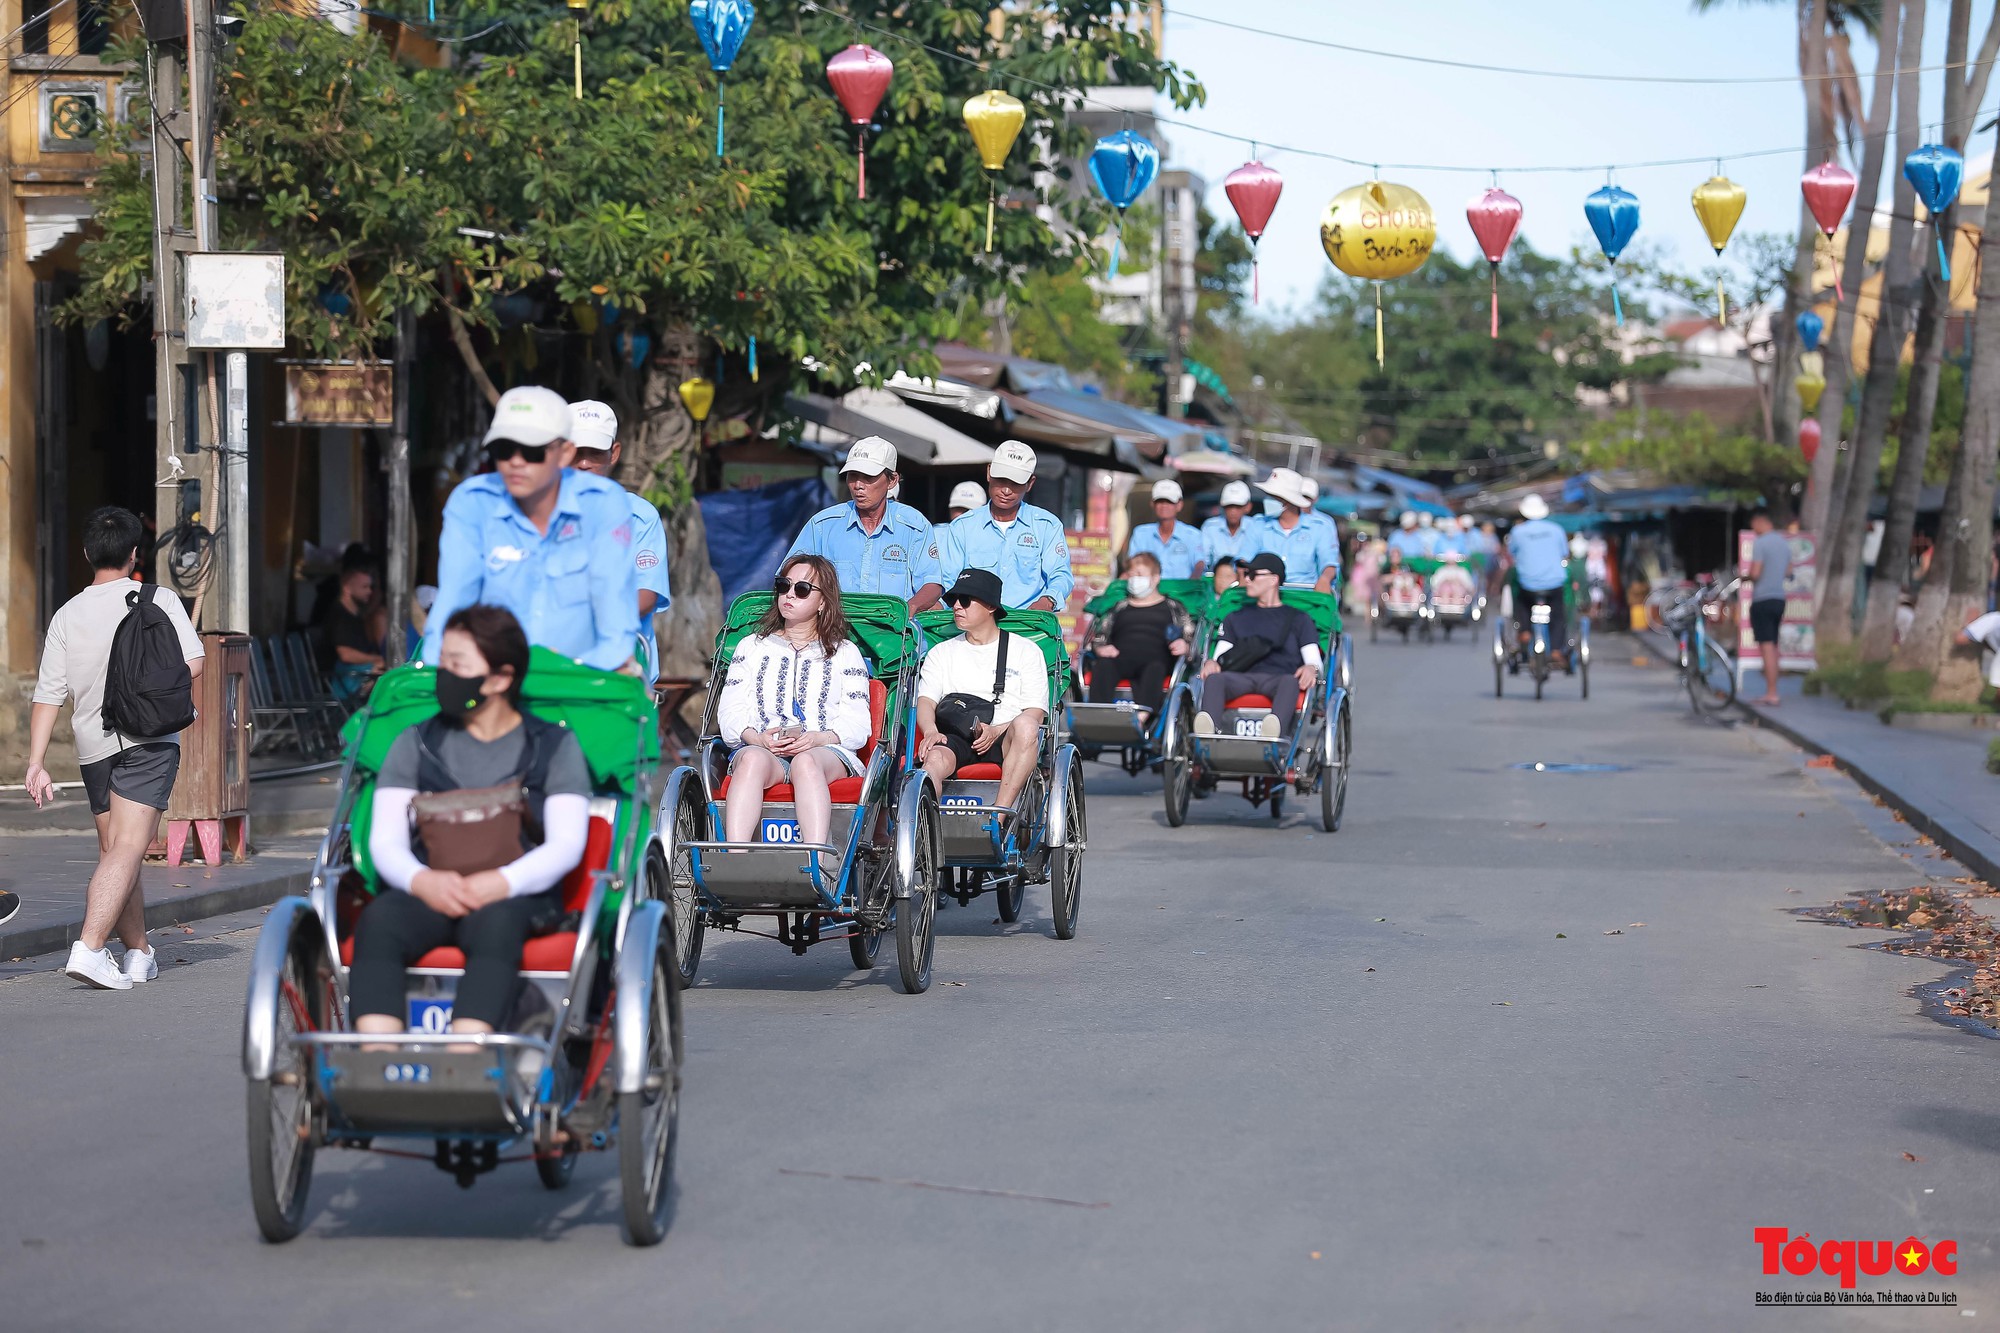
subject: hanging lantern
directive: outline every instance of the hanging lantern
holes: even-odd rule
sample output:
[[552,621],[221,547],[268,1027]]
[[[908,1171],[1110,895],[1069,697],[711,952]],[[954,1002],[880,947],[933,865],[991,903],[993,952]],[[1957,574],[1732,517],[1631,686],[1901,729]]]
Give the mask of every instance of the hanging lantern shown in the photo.
[[573,59],[574,99],[581,100],[583,96],[582,62],[581,18],[587,6],[587,0],[567,0],[568,8],[572,11],[573,33]]
[[1806,310],[1797,317],[1796,327],[1806,353],[1817,353],[1824,330],[1824,322],[1818,314],[1811,310]]
[[715,384],[705,377],[697,376],[680,383],[677,392],[690,416],[699,425],[705,422],[713,405],[716,392]]
[[1520,201],[1496,185],[1468,201],[1466,210],[1468,222],[1490,266],[1491,311],[1490,338],[1498,339],[1497,273],[1521,224],[1523,207]]
[[[1692,197],[1693,209],[1719,259],[1744,209],[1747,197],[1744,187],[1718,174],[1694,189]],[[1727,309],[1722,278],[1718,273],[1716,289],[1718,305],[1718,323],[1726,326]]]
[[724,152],[724,112],[722,76],[730,69],[754,19],[754,7],[750,0],[690,0],[689,16],[700,44],[717,76],[716,156],[720,159]]
[[1948,258],[1943,239],[1942,216],[1957,199],[1964,175],[1964,159],[1958,151],[1941,144],[1925,144],[1906,157],[1903,169],[1904,174],[1929,212],[1943,279],[1948,284],[1951,278]]
[[1808,465],[1812,463],[1822,441],[1822,427],[1815,417],[1808,416],[1800,421],[1798,436],[1801,452]]
[[[1830,251],[1832,238],[1839,227],[1856,192],[1857,184],[1854,174],[1829,161],[1802,173],[1801,182],[1802,193]],[[1837,301],[1844,302],[1839,262],[1829,253],[1829,262],[1834,272]]]
[[1320,232],[1323,248],[1337,269],[1349,276],[1371,280],[1375,284],[1377,367],[1384,365],[1384,341],[1380,282],[1412,274],[1424,265],[1435,243],[1435,222],[1430,207],[1422,195],[1408,186],[1376,180],[1345,189],[1330,202],[1322,217]]
[[1795,378],[1794,384],[1805,412],[1811,414],[1816,412],[1826,386],[1823,354],[1816,351],[1802,354],[1800,361],[1800,372]]
[[857,198],[865,200],[865,136],[867,128],[888,89],[894,70],[893,62],[877,50],[863,43],[850,46],[830,59],[827,68],[827,76],[837,98],[856,131],[857,151]]
[[756,337],[752,334],[748,340],[747,358],[750,377],[754,383],[759,382],[759,375]]
[[1251,244],[1253,277],[1253,305],[1259,301],[1258,243],[1280,198],[1283,182],[1281,174],[1253,156],[1253,160],[1229,173],[1224,180],[1225,191]]
[[1088,168],[1094,182],[1119,214],[1118,231],[1115,235],[1109,273],[1109,278],[1116,279],[1122,239],[1122,223],[1126,209],[1141,196],[1154,180],[1159,166],[1159,153],[1151,142],[1128,128],[1098,139],[1088,159]]
[[1607,184],[1587,196],[1585,203],[1586,216],[1605,256],[1613,266],[1612,290],[1615,322],[1622,328],[1622,307],[1616,282],[1615,263],[1638,229],[1640,221],[1639,203],[1635,195],[1615,185]]
[[996,184],[992,174],[1003,168],[1007,157],[1025,121],[1025,106],[1020,100],[1003,91],[989,90],[971,98],[964,104],[963,116],[988,175],[989,195],[986,229],[985,252],[992,253]]

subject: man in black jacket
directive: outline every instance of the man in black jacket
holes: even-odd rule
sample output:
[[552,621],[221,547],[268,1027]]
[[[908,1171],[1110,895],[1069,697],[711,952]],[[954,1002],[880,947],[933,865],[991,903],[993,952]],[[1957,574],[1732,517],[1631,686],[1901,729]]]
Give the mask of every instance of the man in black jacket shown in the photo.
[[1216,720],[1230,699],[1249,694],[1260,694],[1270,698],[1273,712],[1262,721],[1260,734],[1272,739],[1290,732],[1302,689],[1309,689],[1318,677],[1322,661],[1316,624],[1305,612],[1281,602],[1286,569],[1280,557],[1268,552],[1255,556],[1244,567],[1243,584],[1254,604],[1239,608],[1224,619],[1214,650],[1215,656],[1202,666],[1202,711],[1195,716],[1195,734],[1214,734]]

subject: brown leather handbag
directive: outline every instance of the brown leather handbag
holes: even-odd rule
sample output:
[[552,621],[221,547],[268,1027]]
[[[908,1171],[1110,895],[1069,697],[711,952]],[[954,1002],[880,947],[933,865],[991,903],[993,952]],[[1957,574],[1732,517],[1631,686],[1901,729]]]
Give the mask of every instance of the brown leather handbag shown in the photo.
[[467,875],[499,868],[522,856],[522,833],[527,801],[526,787],[518,781],[493,787],[421,793],[413,798],[410,808],[412,820],[423,847],[428,867]]

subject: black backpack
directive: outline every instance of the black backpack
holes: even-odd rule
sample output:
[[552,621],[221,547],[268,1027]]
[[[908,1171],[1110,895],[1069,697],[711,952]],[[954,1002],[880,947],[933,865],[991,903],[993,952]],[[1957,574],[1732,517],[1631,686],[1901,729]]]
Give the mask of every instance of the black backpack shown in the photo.
[[128,612],[115,632],[110,651],[102,711],[105,730],[140,739],[155,739],[174,735],[192,724],[196,716],[191,675],[174,622],[156,601],[156,590],[149,586],[127,593]]

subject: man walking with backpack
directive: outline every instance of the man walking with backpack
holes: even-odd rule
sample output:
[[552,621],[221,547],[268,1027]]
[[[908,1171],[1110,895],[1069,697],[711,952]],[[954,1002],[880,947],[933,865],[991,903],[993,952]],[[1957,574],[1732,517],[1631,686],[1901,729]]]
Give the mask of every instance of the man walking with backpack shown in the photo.
[[[145,935],[139,868],[171,794],[180,759],[178,732],[193,720],[192,681],[202,668],[203,647],[178,599],[170,591],[133,580],[144,528],[135,513],[111,505],[92,512],[84,522],[84,551],[94,571],[93,583],[59,609],[48,627],[32,709],[27,791],[39,808],[55,795],[44,761],[61,704],[70,701],[77,754],[99,837],[100,859],[88,885],[84,925],[62,971],[94,987],[123,990],[157,977],[157,965]],[[122,965],[106,946],[113,933],[127,946]]]

